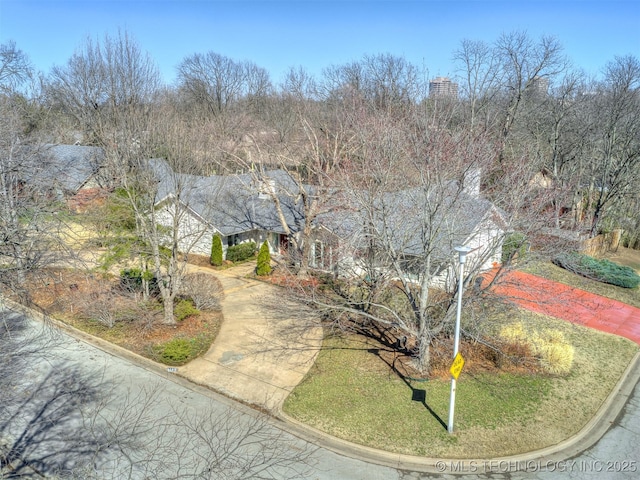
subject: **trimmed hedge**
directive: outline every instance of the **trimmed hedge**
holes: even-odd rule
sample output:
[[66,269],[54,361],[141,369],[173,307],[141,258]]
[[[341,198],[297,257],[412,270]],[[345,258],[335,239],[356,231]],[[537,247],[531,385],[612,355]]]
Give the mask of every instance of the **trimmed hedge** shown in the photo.
[[558,255],[553,261],[553,263],[563,268],[572,272],[597,281],[625,288],[636,288],[640,283],[640,277],[632,268],[620,265],[605,259],[599,260],[583,254],[573,252]]
[[236,245],[228,247],[226,255],[226,260],[234,262],[240,262],[248,259],[255,255],[256,249],[256,242],[247,242]]

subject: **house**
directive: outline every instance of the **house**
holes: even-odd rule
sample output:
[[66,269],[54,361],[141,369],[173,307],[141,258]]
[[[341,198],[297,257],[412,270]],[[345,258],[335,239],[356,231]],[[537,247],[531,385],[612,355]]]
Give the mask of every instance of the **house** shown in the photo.
[[[472,189],[450,181],[441,191],[417,187],[385,193],[373,199],[364,192],[338,192],[327,202],[335,204],[315,219],[309,246],[309,266],[340,275],[364,275],[367,269],[367,252],[379,247],[380,251],[395,252],[396,258],[379,258],[382,269],[386,260],[402,262],[405,275],[418,279],[427,253],[432,283],[446,288],[454,283],[456,275],[451,266],[455,257],[454,246],[463,245],[476,249],[469,257],[468,263],[480,270],[488,270],[500,260],[502,240],[509,227],[506,214],[479,195],[478,174],[471,179]],[[155,159],[149,162],[159,182],[155,206],[163,224],[169,226],[179,215],[180,249],[204,255],[210,255],[212,235],[221,235],[224,249],[247,240],[260,244],[267,239],[272,254],[284,254],[289,240],[271,198],[275,192],[280,202],[287,224],[294,233],[300,231],[305,221],[296,194],[297,184],[287,171],[279,170],[266,172],[261,183],[257,184],[254,176],[248,174],[202,177],[175,173],[164,160]]]
[[64,200],[72,210],[82,210],[85,204],[102,196],[103,191],[96,177],[104,165],[105,158],[104,151],[98,147],[75,145],[46,144],[37,149],[34,159],[37,163],[37,168],[33,171],[29,181],[40,186],[40,190],[58,200]]
[[[323,246],[319,255],[317,249],[313,252],[316,259],[324,260],[324,252],[329,252],[336,263],[332,269],[345,276],[369,276],[372,270],[380,269],[400,275],[412,282],[421,283],[423,275],[428,275],[430,285],[446,289],[455,289],[457,262],[452,263],[457,257],[454,247],[463,245],[474,249],[467,259],[468,271],[487,271],[501,261],[502,243],[509,228],[507,214],[480,196],[478,181],[473,181],[473,188],[466,188],[455,182],[450,182],[439,189],[422,186],[384,193],[375,198],[371,198],[361,192],[352,192],[340,201],[348,207],[320,217],[317,223],[340,238],[329,246]],[[339,243],[350,247],[337,250]]]
[[160,223],[169,227],[179,216],[179,246],[184,251],[207,256],[211,253],[212,236],[217,234],[221,237],[225,254],[228,247],[241,243],[253,241],[258,245],[267,240],[271,254],[279,255],[287,249],[289,239],[275,210],[270,195],[270,189],[279,189],[281,206],[287,223],[293,231],[303,220],[294,204],[296,200],[284,191],[292,191],[296,184],[286,171],[278,170],[268,172],[265,176],[265,182],[258,186],[252,174],[200,176],[174,173],[164,159],[149,160],[149,165],[159,180],[155,204]]

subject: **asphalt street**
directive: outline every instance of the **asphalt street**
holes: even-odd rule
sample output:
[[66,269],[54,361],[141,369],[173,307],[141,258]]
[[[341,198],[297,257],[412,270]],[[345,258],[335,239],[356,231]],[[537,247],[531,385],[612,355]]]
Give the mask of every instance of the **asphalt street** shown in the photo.
[[[0,441],[12,441],[33,425],[33,412],[42,412],[41,406],[62,392],[62,398],[69,398],[69,392],[87,391],[77,410],[69,413],[69,418],[59,418],[59,429],[51,428],[48,434],[54,438],[44,442],[42,434],[29,437],[42,445],[31,446],[37,458],[38,450],[64,452],[63,443],[78,443],[89,430],[94,450],[91,464],[78,457],[68,468],[80,465],[95,478],[142,478],[151,474],[158,478],[196,478],[253,478],[251,472],[266,467],[273,478],[340,479],[349,480],[459,478],[454,474],[421,473],[382,466],[348,457],[305,441],[290,433],[291,429],[244,406],[180,378],[168,371],[155,369],[108,352],[68,335],[58,329],[4,310],[1,319],[8,325],[19,323],[25,327],[18,335],[39,348],[30,349],[28,367],[11,388],[21,407],[13,426],[0,431]],[[637,384],[626,406],[609,430],[594,446],[570,459],[539,460],[522,462],[489,460],[463,466],[468,479],[545,479],[567,478],[630,479],[640,477],[640,392]],[[449,460],[435,466],[451,472],[463,473],[461,463]],[[226,477],[220,476],[215,469],[224,469]],[[45,470],[54,463],[55,457],[50,465],[39,465]],[[68,452],[79,452],[69,447]]]

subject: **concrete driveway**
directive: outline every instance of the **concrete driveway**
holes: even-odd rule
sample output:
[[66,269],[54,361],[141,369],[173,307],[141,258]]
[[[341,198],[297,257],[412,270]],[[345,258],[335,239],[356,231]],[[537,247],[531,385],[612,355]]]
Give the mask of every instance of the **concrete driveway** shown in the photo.
[[266,410],[273,414],[279,414],[284,400],[307,373],[322,345],[322,329],[318,324],[307,329],[303,306],[276,310],[268,306],[276,304],[284,306],[287,302],[282,297],[282,291],[266,283],[246,277],[254,269],[254,264],[247,264],[214,273],[209,269],[198,269],[216,276],[222,283],[225,297],[221,303],[224,320],[216,340],[205,355],[180,368],[178,374],[198,384],[207,386],[229,397]]

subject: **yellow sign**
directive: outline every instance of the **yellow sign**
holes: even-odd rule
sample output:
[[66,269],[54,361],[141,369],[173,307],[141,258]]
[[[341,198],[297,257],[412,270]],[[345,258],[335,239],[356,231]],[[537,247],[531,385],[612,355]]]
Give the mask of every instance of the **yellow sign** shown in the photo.
[[452,376],[455,380],[457,380],[463,368],[465,361],[461,354],[458,352],[455,357],[450,368],[450,372]]

